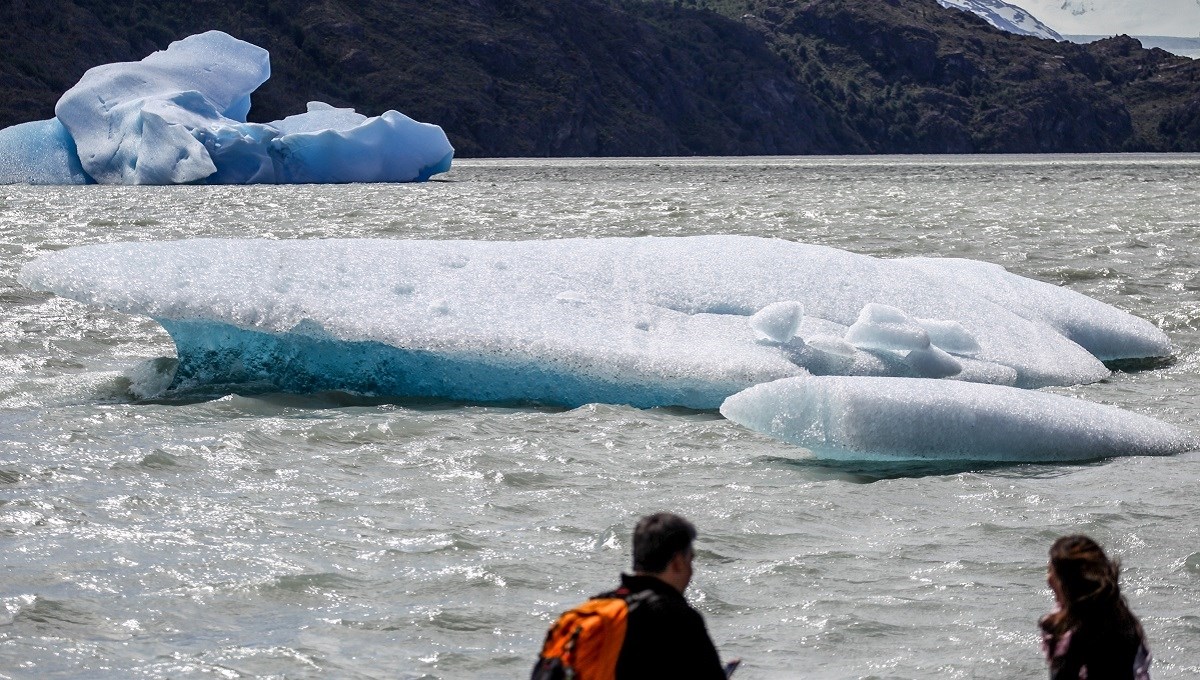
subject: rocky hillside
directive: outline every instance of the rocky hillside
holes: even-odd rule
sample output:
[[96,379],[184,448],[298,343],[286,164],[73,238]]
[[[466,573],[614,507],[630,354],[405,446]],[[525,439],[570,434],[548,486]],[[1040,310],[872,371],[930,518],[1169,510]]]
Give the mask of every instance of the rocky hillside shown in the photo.
[[0,4],[0,125],[50,117],[57,97],[94,64],[137,59],[187,34],[216,28],[270,49],[274,76],[255,94],[251,120],[271,120],[304,110],[305,101],[316,99],[374,114],[392,108],[443,126],[461,156],[519,156],[1200,150],[1200,62],[1140,48],[1131,38],[1076,45],[1002,33],[971,14],[941,7],[936,0],[575,0],[566,4],[539,0],[276,0],[171,2],[156,0],[109,3],[96,0],[10,0]]

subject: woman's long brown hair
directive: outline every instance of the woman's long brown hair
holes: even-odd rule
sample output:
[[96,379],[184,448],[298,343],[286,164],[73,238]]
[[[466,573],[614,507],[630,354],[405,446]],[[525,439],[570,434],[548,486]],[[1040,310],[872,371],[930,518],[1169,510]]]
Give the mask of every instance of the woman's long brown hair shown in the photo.
[[1044,618],[1042,626],[1045,631],[1057,636],[1075,628],[1109,629],[1140,635],[1140,625],[1129,609],[1120,592],[1119,583],[1120,564],[1118,560],[1108,558],[1098,543],[1083,534],[1060,537],[1050,548],[1050,567],[1053,578],[1057,580],[1062,596],[1061,609]]

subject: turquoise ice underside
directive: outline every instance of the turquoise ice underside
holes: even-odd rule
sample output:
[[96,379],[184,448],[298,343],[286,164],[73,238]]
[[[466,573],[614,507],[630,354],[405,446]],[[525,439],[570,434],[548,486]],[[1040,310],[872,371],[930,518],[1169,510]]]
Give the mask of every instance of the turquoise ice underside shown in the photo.
[[746,386],[699,381],[686,384],[650,384],[603,381],[549,368],[537,361],[492,362],[473,354],[442,354],[424,350],[403,349],[375,341],[348,341],[295,333],[276,334],[249,330],[213,321],[156,319],[174,339],[179,363],[171,386],[172,390],[217,384],[258,385],[285,392],[306,393],[334,390],[370,395],[407,398],[438,398],[464,401],[538,403],[574,407],[589,403],[613,403],[645,408],[670,405],[701,409],[716,409],[727,396]]

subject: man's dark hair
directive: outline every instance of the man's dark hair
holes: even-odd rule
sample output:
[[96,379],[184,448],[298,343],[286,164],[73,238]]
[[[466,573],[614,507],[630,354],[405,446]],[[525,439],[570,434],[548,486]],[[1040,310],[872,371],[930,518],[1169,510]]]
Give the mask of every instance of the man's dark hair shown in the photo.
[[652,573],[659,573],[665,570],[669,562],[675,555],[688,549],[697,536],[697,531],[693,524],[678,515],[663,512],[654,514],[641,518],[635,528],[632,542],[633,568],[635,572]]

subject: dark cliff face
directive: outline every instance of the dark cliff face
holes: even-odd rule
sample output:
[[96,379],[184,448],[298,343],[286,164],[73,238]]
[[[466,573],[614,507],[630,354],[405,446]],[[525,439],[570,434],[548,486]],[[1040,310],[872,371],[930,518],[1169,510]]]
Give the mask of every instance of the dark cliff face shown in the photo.
[[[460,152],[466,155],[656,155],[830,152],[838,148],[835,115],[787,76],[787,65],[756,33],[741,24],[709,12],[671,10],[650,4],[635,16],[607,2],[544,3],[538,0],[478,0],[464,3],[447,17],[425,13],[419,3],[397,13],[398,2],[358,10],[364,35],[372,45],[385,45],[384,54],[403,52],[401,75],[387,68],[360,75],[376,106],[403,106],[443,126]],[[357,47],[355,41],[338,37],[324,41],[325,49],[336,56]],[[795,136],[798,125],[814,129],[812,135]]]
[[254,2],[137,0],[114,5],[98,0],[14,0],[0,5],[0,89],[0,126],[49,117],[56,99],[92,65],[136,59],[190,33],[217,28],[270,50],[273,76],[255,95],[251,119],[264,122],[304,110],[305,101],[316,99],[374,114],[393,108],[443,127],[461,156],[636,155],[1200,150],[1200,64],[1120,38],[1082,46],[1003,34],[970,14],[941,8],[934,0],[582,0],[564,3],[529,0],[320,0],[259,0]]

